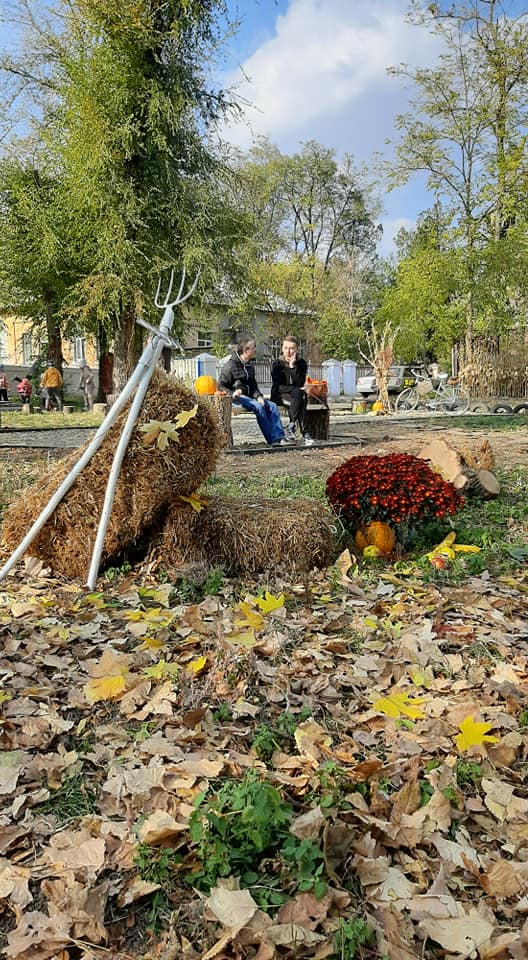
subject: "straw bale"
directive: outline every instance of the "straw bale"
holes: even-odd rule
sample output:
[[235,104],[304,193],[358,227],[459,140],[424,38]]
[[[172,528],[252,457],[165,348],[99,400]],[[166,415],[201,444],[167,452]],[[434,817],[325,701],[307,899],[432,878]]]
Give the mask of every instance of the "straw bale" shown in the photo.
[[152,540],[151,556],[159,557],[162,563],[206,562],[210,565],[221,565],[230,574],[249,574],[269,572],[297,573],[327,566],[331,562],[334,551],[334,530],[332,517],[320,503],[310,500],[267,499],[261,498],[235,498],[213,496],[207,498],[207,505],[199,514],[186,503],[176,500],[172,503],[163,526]]
[[[157,369],[150,384],[123,462],[105,542],[102,563],[118,556],[149,528],[176,494],[191,495],[214,469],[223,443],[223,435],[214,411],[174,378]],[[128,411],[127,406],[105,438],[101,446],[28,549],[28,553],[41,559],[56,572],[72,577],[82,577],[87,575],[111,465]],[[79,458],[79,450],[60,462],[46,475],[24,492],[23,497],[11,504],[4,516],[2,532],[5,545],[11,550],[15,548]],[[164,451],[156,443],[146,444],[138,427],[151,421],[173,421],[180,412],[190,410],[198,401],[198,413],[178,432],[179,440],[170,442]]]

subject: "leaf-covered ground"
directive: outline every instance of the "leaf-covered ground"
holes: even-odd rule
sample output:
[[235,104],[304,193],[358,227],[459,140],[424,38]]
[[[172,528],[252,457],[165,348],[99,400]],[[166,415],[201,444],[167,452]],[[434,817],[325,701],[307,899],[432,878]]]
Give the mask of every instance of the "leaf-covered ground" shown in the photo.
[[[335,566],[304,581],[227,581],[218,570],[111,569],[92,595],[79,584],[56,580],[33,561],[0,586],[2,752],[0,756],[0,895],[2,944],[7,960],[92,960],[100,958],[275,960],[282,958],[467,958],[519,960],[528,954],[528,578],[526,570],[526,474],[506,475],[502,500],[465,511],[457,525],[458,540],[481,544],[483,552],[438,571],[419,558],[357,567],[344,553]],[[305,492],[280,478],[270,493]]]
[[[199,596],[218,587],[211,575],[160,584],[149,578],[119,577],[91,596],[77,586],[52,580],[36,568],[4,586],[2,594],[2,713],[0,877],[6,957],[27,960],[102,956],[229,957],[389,956],[524,957],[528,900],[527,686],[527,580],[525,572],[491,580],[486,572],[449,588],[388,570],[360,579],[344,563],[306,583],[275,583],[271,597],[255,583],[240,590],[225,584],[217,596]],[[160,954],[149,941],[152,935],[166,944]],[[274,789],[258,804],[263,783]]]

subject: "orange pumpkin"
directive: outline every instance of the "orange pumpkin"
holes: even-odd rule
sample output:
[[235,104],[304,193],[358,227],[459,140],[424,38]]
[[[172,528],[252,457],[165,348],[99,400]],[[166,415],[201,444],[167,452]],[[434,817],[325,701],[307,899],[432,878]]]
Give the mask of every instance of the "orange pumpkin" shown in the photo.
[[358,530],[355,535],[355,546],[362,551],[369,546],[375,546],[382,554],[387,555],[393,551],[395,544],[395,535],[393,529],[386,523],[379,521],[374,521],[367,526]]
[[384,411],[384,405],[382,401],[378,400],[377,400],[373,403],[372,407],[372,411],[378,413],[383,413]]
[[198,377],[194,384],[194,390],[199,395],[214,395],[218,387],[216,381],[212,376],[204,375]]

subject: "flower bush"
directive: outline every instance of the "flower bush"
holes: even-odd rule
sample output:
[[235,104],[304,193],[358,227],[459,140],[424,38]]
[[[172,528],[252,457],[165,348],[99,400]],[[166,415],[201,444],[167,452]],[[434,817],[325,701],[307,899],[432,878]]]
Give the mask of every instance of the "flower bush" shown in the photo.
[[332,506],[345,522],[356,528],[378,520],[394,526],[404,523],[412,525],[453,514],[463,505],[463,497],[454,487],[431,469],[426,461],[407,454],[392,454],[384,456],[356,456],[345,462],[330,475],[326,483],[326,495]]

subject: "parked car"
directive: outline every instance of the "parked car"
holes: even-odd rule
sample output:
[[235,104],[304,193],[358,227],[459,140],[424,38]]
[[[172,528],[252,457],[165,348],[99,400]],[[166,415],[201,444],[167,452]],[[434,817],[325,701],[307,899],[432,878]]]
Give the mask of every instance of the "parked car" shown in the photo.
[[[409,387],[414,386],[416,379],[410,366],[402,365],[391,366],[389,371],[388,392],[396,394]],[[377,395],[377,388],[375,375],[372,369],[368,373],[358,379],[356,386],[357,393],[364,397],[373,396]]]

